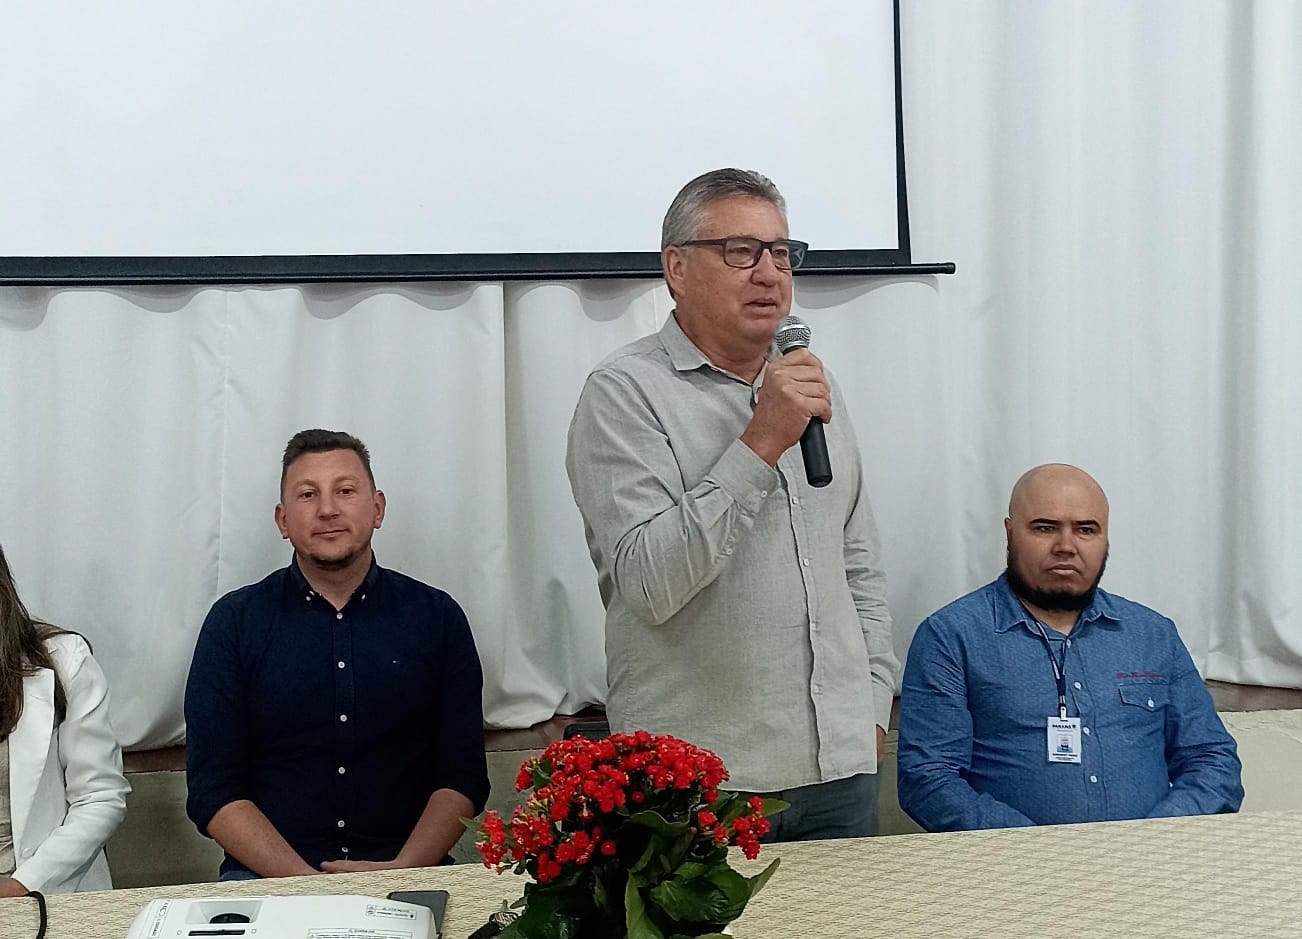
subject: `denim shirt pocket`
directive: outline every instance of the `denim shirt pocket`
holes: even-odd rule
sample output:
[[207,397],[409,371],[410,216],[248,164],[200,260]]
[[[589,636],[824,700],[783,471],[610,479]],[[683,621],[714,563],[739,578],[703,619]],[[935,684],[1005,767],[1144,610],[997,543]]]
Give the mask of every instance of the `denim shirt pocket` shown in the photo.
[[1118,729],[1127,744],[1147,752],[1162,753],[1166,721],[1166,710],[1169,699],[1169,689],[1165,680],[1144,679],[1138,680],[1119,681],[1117,686],[1121,705],[1118,709]]
[[1144,679],[1118,682],[1118,694],[1123,704],[1122,713],[1126,719],[1144,721],[1143,714],[1163,715],[1169,699],[1169,689],[1165,680]]

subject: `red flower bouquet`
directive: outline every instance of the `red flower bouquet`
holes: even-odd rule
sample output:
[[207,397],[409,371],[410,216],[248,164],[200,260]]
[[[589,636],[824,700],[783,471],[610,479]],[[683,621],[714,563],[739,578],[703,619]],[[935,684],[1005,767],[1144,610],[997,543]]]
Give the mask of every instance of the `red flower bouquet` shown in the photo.
[[719,787],[729,777],[721,760],[713,753],[676,739],[640,731],[599,740],[574,739],[551,744],[538,758],[525,762],[517,779],[517,791],[534,790],[508,821],[490,810],[478,826],[478,845],[486,866],[533,875],[535,882],[525,886],[522,914],[501,936],[529,939],[674,939],[692,936],[719,936],[722,928],[737,917],[778,866],[777,859],[756,877],[746,878],[728,866],[728,846],[735,844],[752,860],[759,853],[759,838],[769,830],[768,816],[786,808],[786,803],[724,792]]

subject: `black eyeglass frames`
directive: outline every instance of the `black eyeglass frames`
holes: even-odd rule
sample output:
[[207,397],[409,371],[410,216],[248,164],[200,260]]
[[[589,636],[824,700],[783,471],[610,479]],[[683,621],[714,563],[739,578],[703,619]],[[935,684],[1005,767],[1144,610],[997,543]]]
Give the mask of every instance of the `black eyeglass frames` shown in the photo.
[[766,241],[751,237],[735,236],[726,238],[692,240],[680,243],[677,247],[704,246],[716,246],[720,248],[724,262],[729,266],[742,269],[754,267],[759,263],[764,250],[768,249],[776,267],[781,270],[788,271],[800,268],[809,246],[806,242],[789,239]]

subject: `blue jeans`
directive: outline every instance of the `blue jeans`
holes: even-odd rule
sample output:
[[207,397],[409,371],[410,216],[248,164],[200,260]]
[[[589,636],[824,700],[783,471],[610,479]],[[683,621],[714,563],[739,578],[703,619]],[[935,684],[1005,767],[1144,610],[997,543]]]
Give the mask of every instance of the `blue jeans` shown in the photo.
[[787,810],[770,818],[771,831],[761,840],[765,843],[875,836],[878,832],[880,778],[878,774],[860,774],[846,779],[760,794],[767,798],[781,799],[791,804]]
[[248,869],[236,869],[223,872],[219,877],[219,882],[247,881],[261,879],[260,876]]

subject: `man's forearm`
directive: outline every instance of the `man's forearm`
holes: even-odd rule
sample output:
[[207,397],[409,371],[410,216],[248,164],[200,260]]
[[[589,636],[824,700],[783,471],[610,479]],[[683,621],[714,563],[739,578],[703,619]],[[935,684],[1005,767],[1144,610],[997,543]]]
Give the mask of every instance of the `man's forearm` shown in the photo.
[[779,486],[776,471],[739,440],[726,447],[710,471],[692,488],[683,492],[683,470],[661,423],[640,394],[616,376],[598,371],[588,379],[571,427],[566,463],[575,499],[589,529],[589,544],[616,591],[634,614],[652,624],[662,624],[716,577],[730,560],[729,545],[749,529],[767,494]]
[[610,549],[610,569],[615,586],[629,608],[655,625],[663,624],[719,575],[731,561],[732,545],[749,531],[765,497],[777,485],[758,482],[774,473],[740,442],[728,447],[708,475],[692,489],[682,494],[678,502],[628,530]]
[[439,789],[431,795],[423,812],[395,860],[397,867],[415,867],[428,866],[439,863],[466,830],[460,819],[474,815],[474,807],[469,798],[452,789]]
[[321,873],[305,862],[301,856],[294,850],[255,804],[247,800],[238,800],[222,806],[207,825],[208,834],[229,854],[255,873],[265,877],[294,876]]
[[1148,817],[1174,817],[1239,811],[1244,793],[1241,781],[1241,765],[1231,743],[1229,748],[1209,746],[1207,751],[1193,756],[1182,756],[1172,774],[1170,790],[1148,813]]
[[1016,809],[988,795],[976,792],[962,779],[942,773],[917,774],[905,770],[900,775],[897,786],[901,808],[916,822],[928,832],[990,829],[1034,826],[1034,822]]

